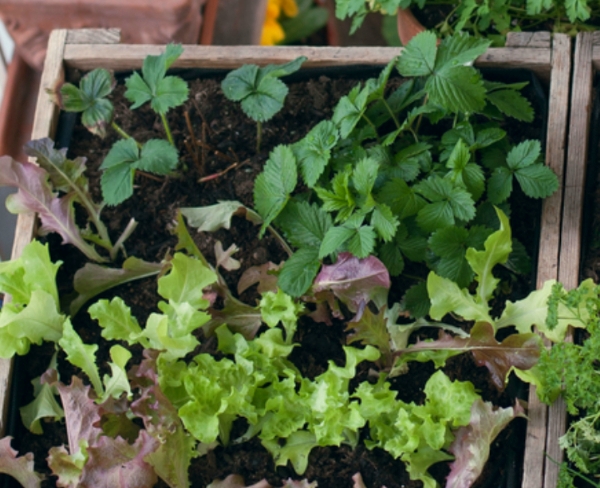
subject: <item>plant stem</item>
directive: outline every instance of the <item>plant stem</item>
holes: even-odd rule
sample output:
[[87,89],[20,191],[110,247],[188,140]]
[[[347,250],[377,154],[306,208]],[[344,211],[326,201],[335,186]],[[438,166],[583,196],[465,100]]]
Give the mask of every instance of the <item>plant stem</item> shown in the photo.
[[111,260],[114,261],[119,250],[121,247],[126,258],[126,253],[123,244],[130,236],[138,225],[138,222],[133,218],[132,218],[113,247],[110,252]]
[[376,137],[378,141],[380,140],[377,128],[373,122],[363,113],[362,116],[367,123],[372,127],[375,133]]
[[135,140],[136,144],[140,150],[141,148],[142,150],[142,144],[140,143],[131,136],[120,127],[116,122],[112,121],[111,123],[111,127],[124,139],[131,139]]
[[400,125],[398,120],[397,118],[391,109],[391,108],[385,99],[386,98],[382,98],[381,100],[391,116],[398,130],[399,128],[400,130]]
[[292,256],[293,252],[293,251],[282,236],[281,236],[275,228],[270,225],[266,227],[269,231],[279,242],[288,256]]
[[165,129],[166,135],[169,142],[172,146],[175,146],[173,138],[168,122],[164,113],[160,113],[160,115],[163,125]]
[[262,123],[259,121],[257,121],[257,134],[256,141],[257,139],[256,152],[259,153],[260,151],[260,149],[262,141]]

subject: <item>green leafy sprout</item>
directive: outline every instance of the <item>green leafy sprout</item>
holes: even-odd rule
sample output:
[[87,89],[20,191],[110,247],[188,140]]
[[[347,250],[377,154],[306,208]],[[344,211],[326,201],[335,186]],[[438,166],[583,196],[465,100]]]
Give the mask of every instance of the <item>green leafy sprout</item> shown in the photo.
[[479,37],[486,37],[496,45],[503,45],[507,33],[511,31],[539,30],[539,26],[550,24],[553,31],[567,33],[573,35],[580,31],[586,31],[593,27],[587,22],[598,14],[600,4],[595,0],[560,0],[556,1],[536,0],[502,0],[494,2],[493,7],[487,2],[478,2],[470,0],[461,0],[450,5],[443,0],[336,0],[336,15],[339,19],[352,18],[352,33],[360,26],[369,12],[380,12],[385,15],[395,15],[398,9],[425,9],[429,7],[447,7],[446,17],[434,26],[425,26],[434,29],[442,36],[447,36],[464,30]]
[[255,65],[245,65],[228,73],[221,85],[224,95],[230,100],[240,103],[245,114],[257,123],[257,151],[260,150],[262,135],[262,123],[271,119],[275,114],[281,110],[288,92],[288,88],[279,78],[297,72],[307,58],[302,56],[290,62],[282,65],[269,65],[262,67]]
[[52,95],[60,107],[69,112],[81,112],[82,124],[94,134],[104,137],[108,126],[113,128],[123,140],[114,144],[100,168],[104,171],[101,181],[102,192],[105,203],[109,205],[118,205],[133,194],[133,180],[136,170],[165,176],[175,169],[178,163],[178,155],[166,115],[169,110],[183,104],[188,96],[188,87],[186,82],[179,77],[166,75],[167,71],[183,52],[181,45],[168,44],[163,53],[157,56],[149,55],[144,60],[141,75],[135,71],[125,82],[127,89],[124,96],[134,104],[130,108],[135,109],[149,102],[151,107],[160,117],[168,140],[168,144],[160,140],[150,140],[143,144],[135,140],[113,120],[114,106],[108,98],[116,84],[112,75],[107,69],[96,69],[83,76],[78,86],[66,82]]

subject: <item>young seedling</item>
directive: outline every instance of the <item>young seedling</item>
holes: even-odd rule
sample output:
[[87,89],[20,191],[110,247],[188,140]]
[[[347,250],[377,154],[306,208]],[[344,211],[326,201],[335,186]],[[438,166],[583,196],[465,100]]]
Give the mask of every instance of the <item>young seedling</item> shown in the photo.
[[168,44],[165,52],[157,56],[147,56],[143,62],[142,75],[136,72],[126,80],[127,91],[124,96],[133,103],[131,109],[136,109],[148,102],[153,110],[160,116],[169,142],[174,146],[174,140],[166,116],[168,110],[183,104],[187,100],[188,94],[188,87],[186,82],[177,76],[166,76],[166,72],[173,63],[183,52],[181,45]]
[[269,65],[261,68],[256,65],[245,65],[229,73],[223,81],[221,86],[226,98],[233,101],[240,102],[243,110],[249,117],[257,123],[257,153],[260,149],[262,136],[262,123],[269,120],[283,108],[284,102],[289,90],[285,84],[279,78],[296,72],[307,58],[302,56],[290,62],[282,65]]

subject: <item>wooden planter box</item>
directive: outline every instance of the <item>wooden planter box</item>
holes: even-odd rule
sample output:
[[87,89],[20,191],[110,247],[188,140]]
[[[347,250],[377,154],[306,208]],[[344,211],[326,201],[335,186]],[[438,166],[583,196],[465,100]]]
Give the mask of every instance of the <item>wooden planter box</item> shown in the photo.
[[[549,88],[549,112],[546,152],[546,162],[558,175],[559,181],[563,181],[571,64],[571,41],[566,35],[557,35],[552,39],[549,33],[525,33],[511,36],[505,48],[491,48],[476,61],[479,68],[528,69],[536,73]],[[50,38],[38,100],[32,139],[54,136],[58,118],[58,110],[45,91],[66,76],[66,69],[90,70],[99,67],[117,71],[139,69],[145,56],[149,54],[159,54],[164,46],[144,45],[121,45],[119,32],[115,30],[54,30]],[[215,47],[194,45],[185,47],[184,53],[174,64],[174,68],[210,68],[233,69],[245,63],[263,64],[288,62],[303,54],[308,58],[302,68],[361,65],[384,65],[399,52],[398,48],[376,47],[357,47],[345,48],[323,47],[261,47],[251,46]],[[529,416],[522,488],[555,487],[549,480],[556,479],[552,464],[546,461],[545,452],[555,459],[559,457],[546,442],[547,432],[555,427],[554,410],[540,403],[532,390],[529,402]],[[568,265],[559,268],[561,217],[563,187],[543,203],[537,281],[538,286],[548,279],[558,279],[568,271]],[[0,438],[5,434],[13,361],[0,359]],[[12,257],[19,257],[24,246],[35,236],[36,215],[19,215]],[[571,194],[572,188],[567,185],[564,197]]]

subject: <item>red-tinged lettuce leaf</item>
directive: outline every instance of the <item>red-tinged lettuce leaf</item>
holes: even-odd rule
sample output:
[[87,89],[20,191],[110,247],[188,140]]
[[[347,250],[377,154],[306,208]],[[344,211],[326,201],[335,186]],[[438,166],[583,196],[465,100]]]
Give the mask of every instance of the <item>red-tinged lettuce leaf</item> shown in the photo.
[[274,488],[264,479],[250,486],[245,484],[243,477],[239,475],[232,475],[227,476],[223,481],[218,479],[213,481],[207,488]]
[[132,386],[139,388],[140,394],[139,398],[131,404],[131,409],[134,414],[143,420],[147,432],[159,442],[157,449],[146,457],[145,461],[152,465],[156,474],[172,488],[187,488],[189,484],[188,471],[192,458],[197,456],[196,442],[185,430],[177,410],[163,393],[159,385],[156,362],[159,352],[144,350],[145,358],[139,366],[132,369]]
[[18,452],[11,448],[11,443],[12,437],[5,437],[0,440],[0,472],[11,476],[17,480],[24,488],[39,488],[44,477],[34,471],[33,453],[28,453],[22,456],[18,456]]
[[427,342],[422,341],[406,349],[399,350],[400,358],[403,362],[410,360],[426,361],[446,352],[450,356],[467,352],[472,353],[476,363],[480,366],[485,366],[490,372],[492,381],[499,390],[504,390],[506,378],[512,367],[524,370],[530,369],[537,363],[541,352],[541,344],[539,336],[535,333],[519,334],[513,334],[509,336],[500,343],[495,339],[493,326],[485,322],[477,322],[473,327],[468,338],[455,337],[441,332],[439,340]]
[[313,289],[315,293],[325,290],[331,290],[352,312],[356,313],[355,321],[359,320],[368,302],[373,301],[379,308],[387,303],[387,296],[390,285],[390,278],[386,267],[380,260],[372,256],[362,259],[357,258],[348,253],[340,253],[337,262],[332,265],[324,265],[314,282]]
[[[357,473],[351,477],[354,483],[352,488],[367,488],[363,480],[361,473]],[[384,486],[380,487],[383,488],[387,488]]]
[[[246,485],[243,478],[239,475],[229,475],[223,480],[215,480],[206,488],[275,488],[264,479],[250,486]],[[281,488],[315,488],[318,486],[317,482],[309,482],[307,479],[298,481],[290,479],[287,479]]]
[[108,260],[100,256],[93,247],[84,240],[75,222],[75,214],[73,204],[76,195],[71,193],[59,198],[53,193],[48,180],[50,175],[43,169],[32,163],[27,162],[23,163],[18,162],[9,157],[0,157],[0,186],[9,186],[18,188],[18,192],[9,196],[6,202],[7,209],[13,214],[37,212],[42,224],[39,230],[40,234],[44,235],[50,232],[57,232],[62,238],[64,243],[74,245],[90,259],[97,262],[104,262]]
[[348,323],[346,330],[351,332],[347,337],[347,343],[350,344],[359,341],[363,344],[375,346],[379,350],[383,364],[391,366],[392,355],[391,344],[391,338],[387,328],[386,307],[382,307],[377,314],[373,313],[368,306],[366,307],[362,316],[358,321]]
[[209,312],[211,316],[211,320],[202,327],[207,336],[213,335],[216,328],[223,324],[227,324],[228,328],[233,332],[242,334],[248,340],[253,339],[261,326],[262,322],[261,310],[256,307],[252,307],[232,297],[226,296],[224,303],[224,308],[220,309],[209,308]]
[[446,488],[470,488],[480,475],[489,456],[490,446],[496,437],[506,426],[511,420],[517,417],[525,417],[523,408],[517,403],[515,407],[494,409],[491,403],[479,399],[472,405],[470,424],[457,430],[455,434],[455,439],[448,450],[455,456],[455,461],[450,465],[451,471],[447,478]]
[[57,386],[60,395],[65,415],[65,420],[69,445],[69,451],[72,456],[76,455],[80,450],[82,446],[87,446],[93,444],[103,432],[99,427],[101,418],[100,408],[90,396],[90,386],[84,385],[78,377],[73,376],[70,387],[58,382]]
[[150,263],[132,256],[125,260],[121,268],[111,268],[91,263],[87,263],[84,267],[80,269],[75,273],[74,282],[74,288],[78,295],[70,304],[70,315],[74,317],[81,307],[89,300],[95,296],[115,286],[135,280],[145,278],[159,274],[167,264],[163,263]]
[[277,292],[277,275],[272,272],[280,270],[284,263],[275,264],[270,261],[261,265],[248,268],[241,276],[237,288],[238,294],[242,294],[245,290],[258,283],[257,291],[262,294],[269,291],[273,292]]
[[100,437],[96,443],[88,448],[88,459],[82,471],[80,488],[145,488],[155,485],[158,479],[151,465],[146,462],[144,458],[154,452],[160,442],[148,434],[145,430],[141,430],[136,442],[132,445],[121,437],[113,438],[105,436]]
[[308,314],[316,323],[324,323],[327,325],[332,325],[332,318],[336,318],[341,320],[345,319],[341,311],[339,303],[336,298],[335,294],[329,290],[324,290],[305,297],[307,303],[316,303],[316,309],[312,312]]
[[217,240],[214,245],[214,249],[216,261],[216,268],[221,267],[228,271],[231,271],[239,269],[241,265],[240,261],[233,258],[232,255],[240,250],[235,244],[231,244],[231,245],[228,249],[224,250],[221,241]]

